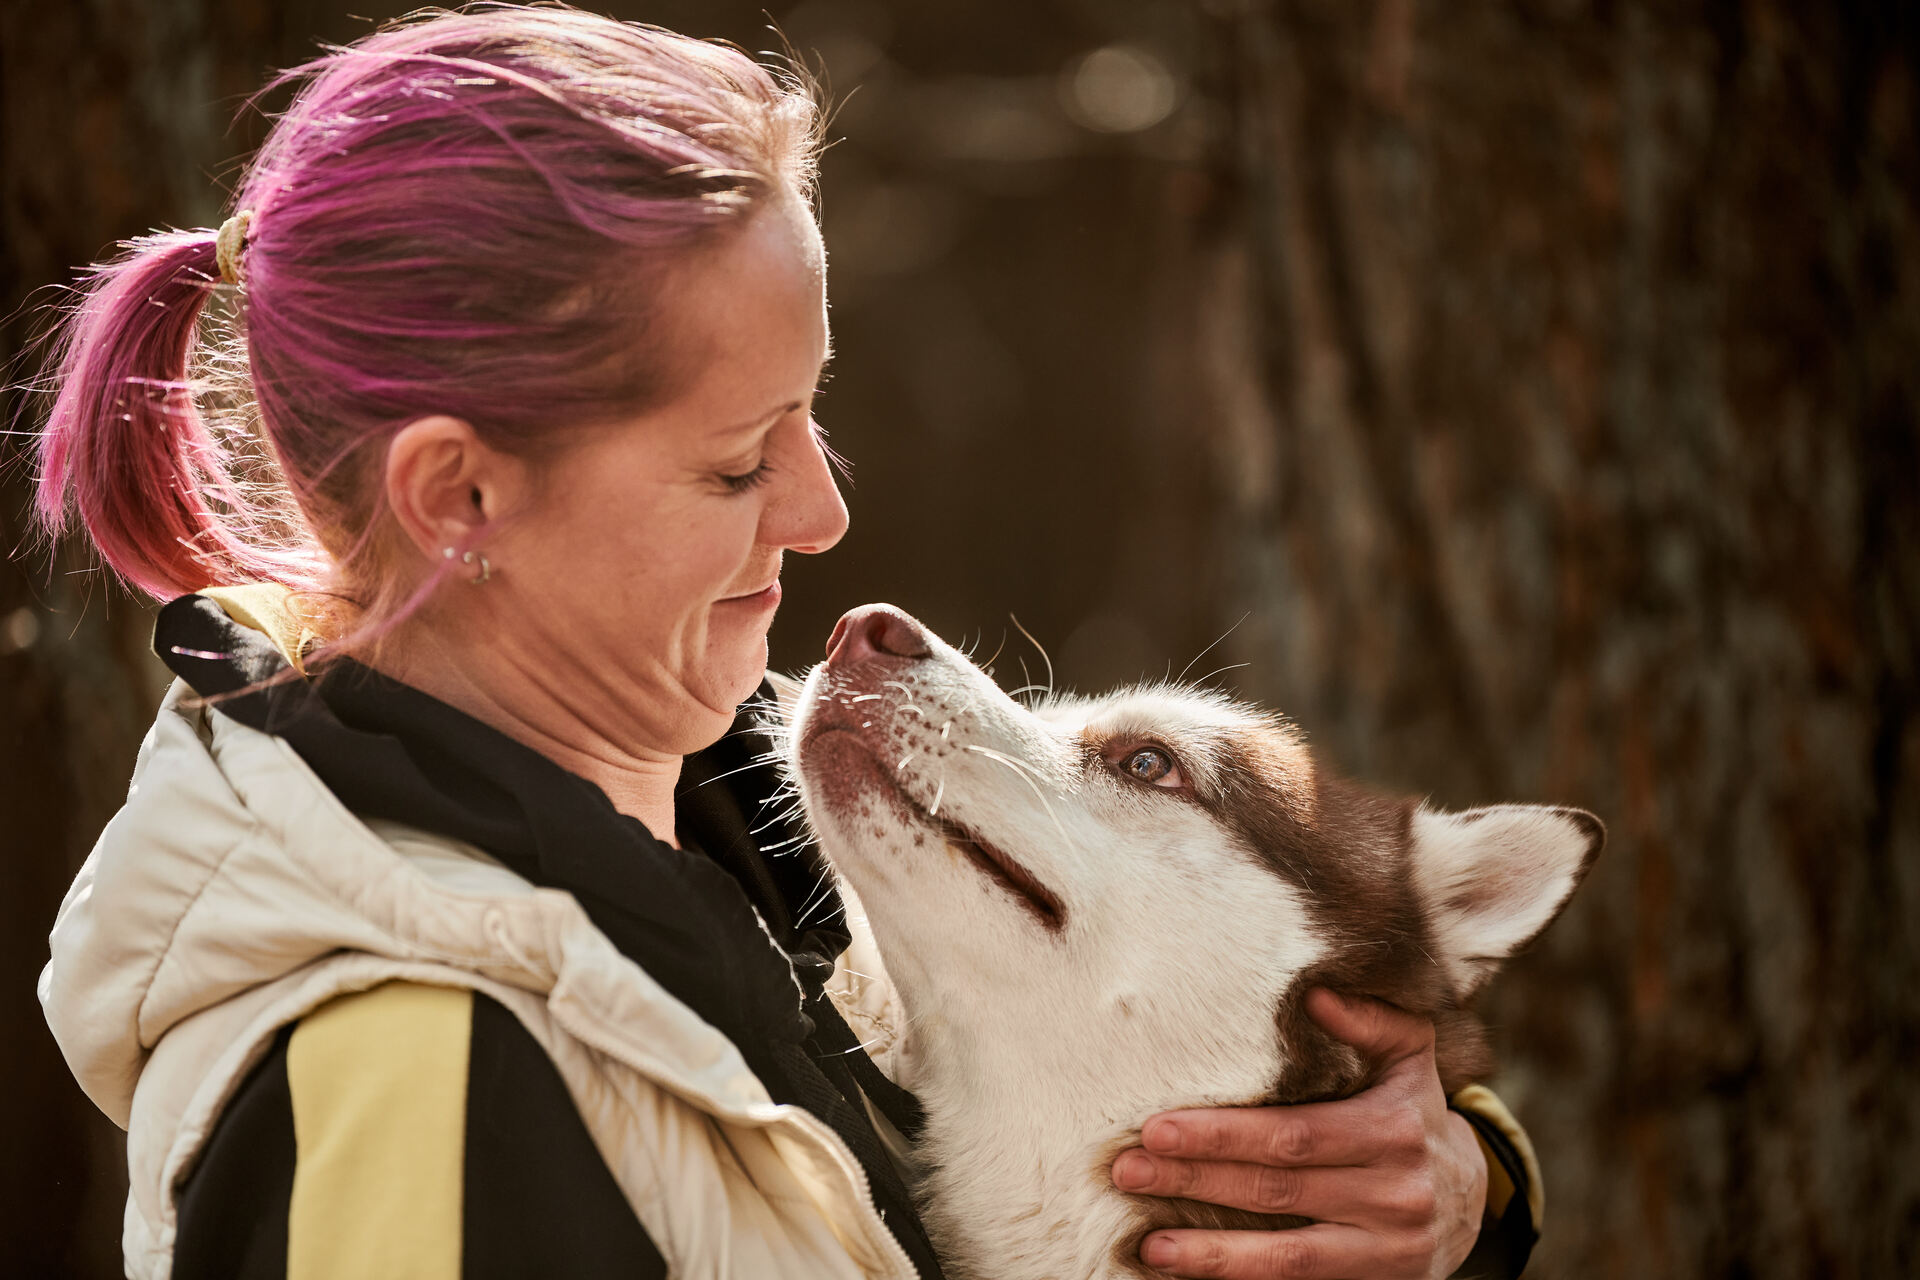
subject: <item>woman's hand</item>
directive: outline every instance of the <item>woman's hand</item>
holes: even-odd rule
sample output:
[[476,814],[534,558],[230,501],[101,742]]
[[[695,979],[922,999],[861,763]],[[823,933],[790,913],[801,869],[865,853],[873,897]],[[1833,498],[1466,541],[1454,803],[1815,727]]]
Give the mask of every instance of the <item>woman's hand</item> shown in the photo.
[[1310,992],[1308,1011],[1323,1027],[1379,1064],[1377,1084],[1347,1100],[1292,1106],[1202,1109],[1162,1113],[1143,1126],[1143,1145],[1122,1153],[1112,1166],[1115,1185],[1129,1192],[1193,1199],[1258,1212],[1294,1214],[1316,1220],[1308,1227],[1277,1232],[1169,1230],[1152,1233],[1141,1242],[1142,1260],[1177,1276],[1261,1280],[1270,1277],[1446,1277],[1460,1265],[1478,1237],[1485,1206],[1487,1169],[1468,1122],[1448,1109],[1435,1066],[1433,1024],[1377,1001],[1344,999],[1327,990]]

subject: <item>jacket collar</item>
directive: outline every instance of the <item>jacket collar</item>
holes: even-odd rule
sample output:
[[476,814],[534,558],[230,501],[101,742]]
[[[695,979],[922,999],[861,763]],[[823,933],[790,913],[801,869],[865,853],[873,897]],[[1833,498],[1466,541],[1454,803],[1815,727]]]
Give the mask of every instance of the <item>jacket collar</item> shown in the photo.
[[[392,819],[474,844],[535,885],[568,891],[603,935],[673,996],[726,1036],[776,1101],[801,1105],[832,1126],[863,1166],[893,1232],[924,1275],[938,1275],[938,1265],[905,1187],[889,1163],[861,1104],[860,1067],[884,1106],[907,1098],[873,1069],[820,986],[849,940],[837,891],[809,845],[778,816],[766,816],[779,784],[765,737],[744,722],[683,777],[679,820],[714,855],[667,846],[615,806],[599,788],[453,707],[348,659],[335,659],[317,680],[301,679],[269,638],[236,622],[213,600],[191,596],[169,603],[156,621],[155,649],[177,675],[235,719],[284,740],[344,805],[363,817]],[[788,851],[778,862],[762,857],[755,833],[776,828],[771,845]],[[803,986],[788,951],[814,953]],[[755,819],[733,797],[754,795]],[[811,1045],[818,1025],[832,1044]]]
[[[349,659],[335,659],[320,680],[300,679],[268,636],[235,621],[213,599],[188,595],[161,609],[153,645],[165,664],[228,717],[285,740],[342,804],[363,818],[393,820],[475,845],[535,885],[567,890],[620,950],[754,1059],[757,1041],[799,1042],[807,1033],[792,968],[779,944],[823,950],[829,960],[847,945],[845,932],[819,919],[823,904],[839,905],[825,876],[798,853],[776,871],[761,857],[734,789],[700,785],[738,766],[728,758],[694,762],[683,811],[692,835],[716,854],[671,848],[615,807],[598,787],[451,706]],[[731,736],[727,741],[754,768],[752,747]],[[812,905],[805,931],[794,923]]]

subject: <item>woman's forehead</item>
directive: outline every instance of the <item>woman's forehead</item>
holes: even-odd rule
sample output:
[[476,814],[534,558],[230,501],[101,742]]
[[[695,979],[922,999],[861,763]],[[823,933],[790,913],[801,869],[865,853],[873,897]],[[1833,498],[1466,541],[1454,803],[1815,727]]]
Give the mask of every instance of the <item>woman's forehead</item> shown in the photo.
[[661,337],[679,347],[692,362],[680,395],[662,410],[665,416],[687,419],[724,444],[723,436],[745,436],[769,426],[782,413],[803,405],[831,352],[824,293],[824,258],[817,229],[798,201],[782,201],[764,208],[736,235],[728,236],[677,273],[664,294],[658,322],[665,330]]

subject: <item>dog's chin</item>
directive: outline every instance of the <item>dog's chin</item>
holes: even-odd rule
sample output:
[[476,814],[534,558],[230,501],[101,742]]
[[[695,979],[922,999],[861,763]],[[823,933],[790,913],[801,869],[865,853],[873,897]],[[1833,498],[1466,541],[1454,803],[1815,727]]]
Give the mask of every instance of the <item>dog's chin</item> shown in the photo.
[[798,754],[800,769],[821,810],[838,821],[847,821],[857,816],[872,816],[875,802],[886,804],[902,822],[911,822],[917,810],[889,776],[877,755],[855,728],[834,725],[810,726],[800,740]]
[[875,804],[886,807],[888,816],[909,831],[928,832],[967,857],[982,874],[1002,889],[1045,930],[1057,933],[1065,928],[1066,912],[1061,898],[1016,860],[960,823],[928,811],[901,787],[893,771],[886,766],[856,728],[825,724],[804,734],[799,746],[800,769],[828,817],[850,828],[856,818],[876,818]]

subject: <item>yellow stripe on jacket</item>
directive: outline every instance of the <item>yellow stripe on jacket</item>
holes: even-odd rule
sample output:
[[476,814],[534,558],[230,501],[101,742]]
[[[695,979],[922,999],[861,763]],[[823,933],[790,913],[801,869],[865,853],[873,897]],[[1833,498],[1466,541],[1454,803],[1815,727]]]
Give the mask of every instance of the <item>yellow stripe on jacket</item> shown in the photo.
[[[1449,1100],[1456,1108],[1474,1113],[1490,1121],[1512,1145],[1526,1171],[1528,1178],[1527,1197],[1531,1220],[1536,1231],[1542,1229],[1545,1205],[1543,1179],[1537,1155],[1525,1131],[1499,1097],[1483,1085],[1475,1084],[1461,1089]],[[1487,1164],[1489,1176],[1488,1199],[1489,1209],[1496,1218],[1502,1214],[1517,1189],[1496,1156],[1476,1131]]]
[[339,1280],[376,1276],[398,1280],[460,1280],[466,1099],[473,1000],[468,990],[394,982],[334,1000],[302,1019],[289,1039],[287,1063],[297,1154],[288,1225],[287,1280]]

